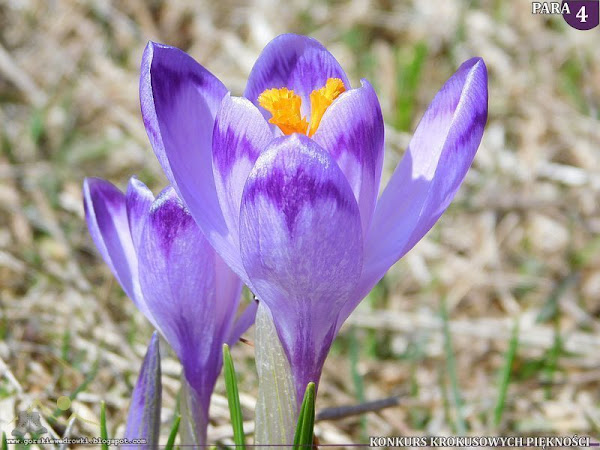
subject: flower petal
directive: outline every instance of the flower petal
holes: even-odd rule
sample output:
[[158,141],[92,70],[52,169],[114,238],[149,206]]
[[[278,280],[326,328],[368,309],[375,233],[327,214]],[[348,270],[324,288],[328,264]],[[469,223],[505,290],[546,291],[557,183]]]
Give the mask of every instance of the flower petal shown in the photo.
[[363,235],[367,233],[375,206],[379,188],[383,160],[384,140],[384,126],[382,113],[376,93],[368,81],[362,80],[362,87],[345,92],[327,109],[313,138],[322,148],[326,149],[335,160],[349,182],[359,206],[361,216]]
[[154,196],[150,189],[142,182],[135,177],[131,177],[128,186],[126,194],[126,205],[128,221],[133,244],[135,249],[139,246],[139,242],[144,223],[148,216],[152,204],[154,200]]
[[355,299],[346,306],[341,320],[345,319],[364,296],[392,265],[415,245],[435,223],[451,202],[473,160],[481,140],[487,117],[487,71],[482,59],[474,58],[465,62],[437,93],[416,130],[407,151],[378,202],[372,224],[365,245],[365,262],[364,269]]
[[218,322],[216,310],[219,302],[228,303],[230,299],[216,297],[215,253],[173,189],[169,188],[162,192],[154,203],[141,235],[139,250],[140,284],[147,306],[156,319],[158,327],[181,361],[187,380],[207,407],[213,387],[221,366],[221,344],[226,341],[227,329]]
[[[150,341],[131,400],[124,437],[131,440],[136,439],[146,439],[146,448],[158,448],[159,433],[160,429],[161,396],[162,392],[161,369],[158,333],[154,332]],[[125,448],[136,448],[139,446],[125,446]]]
[[140,96],[142,111],[147,132],[155,152],[169,180],[185,203],[208,239],[217,251],[240,276],[245,275],[239,255],[239,249],[229,232],[218,201],[212,167],[212,137],[216,114],[226,93],[226,89],[220,81],[183,51],[178,49],[150,42],[145,50],[142,64],[140,84]]
[[230,335],[228,339],[228,345],[233,346],[250,327],[254,324],[258,307],[258,300],[254,300],[249,304],[248,304],[244,310],[239,316],[236,320],[231,330]]
[[227,94],[223,100],[222,105],[217,115],[213,135],[213,171],[218,198],[225,221],[235,243],[239,248],[239,216],[242,193],[247,177],[260,153],[273,138],[270,128],[258,110],[251,102],[244,98],[231,97]]
[[[302,112],[305,117],[308,113],[310,104],[310,93],[314,90],[324,87],[328,78],[338,78],[343,81],[346,89],[350,89],[350,84],[345,73],[333,55],[315,39],[293,34],[283,34],[272,40],[263,50],[256,62],[249,76],[244,96],[258,106],[258,97],[265,89],[286,87],[302,97]],[[265,118],[270,118],[270,113],[262,109]]]
[[323,362],[334,336],[336,320],[340,309],[353,289],[361,271],[362,261],[362,237],[359,209],[349,185],[340,169],[327,152],[306,136],[295,134],[288,137],[276,139],[259,157],[248,179],[243,193],[240,217],[240,235],[242,259],[257,295],[273,313],[278,332],[288,355],[295,378],[298,398],[302,398],[306,384],[310,381],[318,382]]
[[[215,76],[180,49],[162,44],[149,42],[145,48],[142,60],[139,91],[142,115],[149,139],[157,157],[171,184],[177,185],[171,166],[169,153],[180,152],[192,155],[201,147],[208,154],[210,147],[214,119],[223,97],[227,91],[225,87]],[[167,137],[170,142],[163,142]]]
[[125,195],[110,182],[97,178],[85,178],[83,186],[84,207],[87,224],[93,240],[100,253],[127,295],[131,298],[138,307],[141,301],[137,276],[137,259],[130,232],[128,221]]
[[229,342],[229,337],[236,321],[236,313],[240,303],[243,284],[239,277],[235,274],[224,260],[216,253],[211,249],[214,254],[215,260],[216,304],[214,305],[215,311],[215,319],[222,327],[224,340],[221,343]]

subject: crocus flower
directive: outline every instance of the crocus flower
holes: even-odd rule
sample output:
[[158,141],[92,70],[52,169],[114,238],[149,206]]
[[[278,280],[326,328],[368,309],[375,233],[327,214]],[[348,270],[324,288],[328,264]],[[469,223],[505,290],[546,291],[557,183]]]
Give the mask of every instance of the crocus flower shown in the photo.
[[[157,449],[160,429],[161,396],[162,392],[160,355],[158,334],[154,332],[148,347],[131,400],[124,437],[130,440],[145,439],[147,444],[143,448]],[[132,445],[125,448],[139,448],[139,445]]]
[[193,411],[197,441],[201,443],[205,442],[210,398],[222,364],[222,344],[235,342],[243,331],[252,323],[256,311],[253,303],[236,322],[235,317],[239,304],[242,284],[239,279],[213,250],[173,189],[168,187],[155,199],[151,191],[139,180],[131,178],[125,195],[110,183],[101,179],[89,178],[84,181],[84,203],[88,228],[99,251],[128,296],[171,346],[182,363],[184,379],[194,397],[191,401],[198,407]]
[[307,37],[287,34],[277,37],[266,46],[251,71],[243,97],[233,97],[216,77],[180,49],[149,42],[144,54],[141,69],[140,94],[143,118],[152,146],[166,174],[214,248],[271,311],[280,339],[289,358],[299,401],[309,380],[318,382],[325,357],[341,324],[386,271],[422,238],[449,205],[470,166],[480,142],[487,117],[487,76],[485,64],[479,57],[466,61],[436,95],[419,125],[406,152],[383,193],[378,199],[384,148],[384,124],[377,95],[369,82],[363,79],[360,87],[352,88],[339,63],[318,41]]

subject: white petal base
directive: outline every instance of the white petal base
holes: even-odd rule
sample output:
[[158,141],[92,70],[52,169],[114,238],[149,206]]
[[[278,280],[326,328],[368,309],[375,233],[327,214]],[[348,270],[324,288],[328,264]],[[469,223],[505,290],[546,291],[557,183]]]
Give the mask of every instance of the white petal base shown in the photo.
[[206,427],[208,423],[208,419],[204,415],[202,408],[198,402],[193,390],[187,381],[185,375],[181,374],[181,386],[180,409],[181,419],[179,433],[182,446],[201,447],[207,444]]
[[261,301],[256,315],[255,330],[255,357],[259,383],[259,389],[255,415],[255,448],[262,449],[268,449],[267,444],[293,444],[293,438],[298,416],[295,389],[288,359],[279,340],[271,314],[267,307]]

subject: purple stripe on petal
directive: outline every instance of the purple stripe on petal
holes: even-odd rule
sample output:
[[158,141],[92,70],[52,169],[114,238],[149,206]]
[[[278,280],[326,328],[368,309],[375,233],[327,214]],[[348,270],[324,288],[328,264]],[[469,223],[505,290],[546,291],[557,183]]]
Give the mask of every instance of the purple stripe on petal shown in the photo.
[[240,218],[240,238],[243,262],[253,283],[255,295],[271,309],[279,335],[290,360],[300,400],[308,381],[318,381],[323,362],[335,333],[335,325],[339,311],[353,289],[361,271],[362,261],[362,234],[358,206],[343,174],[327,152],[306,136],[297,135],[276,139],[259,157],[249,177],[244,190]]
[[263,149],[273,138],[270,128],[258,110],[251,102],[244,98],[231,97],[226,94],[216,119],[213,135],[213,171],[217,193],[222,212],[233,241],[239,248],[239,215],[242,193],[247,177],[260,153]]
[[[245,202],[254,202],[257,196],[269,199],[283,215],[289,231],[293,235],[299,212],[306,207],[314,208],[319,200],[330,198],[335,202],[337,209],[351,209],[356,203],[344,197],[338,180],[323,179],[313,175],[310,168],[297,163],[298,153],[293,151],[277,153],[271,149],[270,155],[260,161],[251,183],[247,184],[244,196]],[[279,138],[271,148],[281,146],[290,148],[307,146],[308,140],[305,136],[295,134],[288,138]],[[307,155],[314,151],[308,148]],[[274,160],[278,160],[278,164],[274,164]],[[315,152],[314,157],[318,157]]]
[[230,177],[240,159],[247,160],[253,165],[260,153],[273,137],[268,125],[256,107],[247,99],[225,95],[215,121],[215,126],[213,132],[213,159],[214,169],[224,178]]
[[456,73],[448,80],[436,95],[416,130],[408,149],[377,204],[373,222],[365,244],[365,265],[355,299],[346,306],[339,325],[389,268],[393,264],[415,245],[436,222],[452,200],[472,162],[482,137],[487,117],[487,71],[482,58],[474,58],[463,63]]
[[[346,89],[350,89],[350,84],[345,73],[333,55],[315,39],[293,34],[283,34],[272,40],[263,50],[256,62],[249,76],[244,96],[258,106],[258,97],[265,89],[286,87],[302,97],[302,112],[304,116],[308,116],[310,104],[309,96],[312,91],[321,88],[325,85],[328,78],[338,78],[343,81]],[[270,113],[262,110],[266,119],[270,118]]]
[[384,126],[382,113],[376,93],[367,81],[363,80],[362,87],[345,92],[326,110],[319,127],[313,138],[317,143],[331,154],[346,177],[353,191],[360,208],[363,234],[368,230],[378,194],[383,160],[384,140]]
[[258,194],[271,200],[284,216],[289,233],[293,234],[300,211],[306,207],[315,207],[318,200],[329,198],[334,200],[339,209],[349,209],[350,202],[345,199],[335,183],[328,181],[315,180],[306,174],[305,168],[298,166],[294,172],[290,173],[284,169],[274,170],[269,176],[254,183],[247,192],[247,201],[254,201]]
[[[161,379],[161,370],[158,334],[155,332],[152,336],[148,349],[143,362],[137,382],[132,395],[124,437],[128,439],[146,439],[147,442],[145,448],[158,448],[159,440],[162,384]],[[139,446],[124,446],[124,448],[139,448]]]

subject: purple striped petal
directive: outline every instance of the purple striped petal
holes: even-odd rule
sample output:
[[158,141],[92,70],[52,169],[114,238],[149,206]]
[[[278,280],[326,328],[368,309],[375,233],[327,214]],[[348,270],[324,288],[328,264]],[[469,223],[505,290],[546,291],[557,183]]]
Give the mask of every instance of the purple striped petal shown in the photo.
[[335,326],[340,309],[352,291],[361,272],[362,258],[362,236],[359,209],[351,189],[342,172],[328,153],[306,136],[295,134],[288,137],[276,139],[259,157],[248,179],[243,193],[240,217],[240,234],[242,258],[257,295],[271,310],[279,335],[288,355],[295,379],[299,399],[302,399],[306,384],[310,381],[318,382],[323,363],[335,333]]
[[212,391],[221,366],[221,344],[226,341],[228,328],[217,321],[217,304],[237,306],[237,299],[216,298],[215,253],[173,189],[168,187],[155,201],[142,233],[139,248],[140,284],[147,306],[155,318],[162,333],[181,361],[186,378],[207,410]]
[[213,135],[213,171],[218,198],[225,221],[235,243],[239,246],[239,216],[242,193],[246,180],[256,160],[263,149],[273,138],[270,128],[259,111],[251,102],[244,98],[231,97],[227,94],[223,100],[221,108],[217,115]]
[[83,191],[85,215],[89,231],[95,244],[105,261],[129,298],[133,300],[136,306],[140,307],[141,301],[137,277],[137,259],[129,228],[125,195],[110,182],[96,178],[86,178],[83,185]]
[[150,42],[144,53],[140,83],[140,94],[142,113],[149,138],[165,173],[212,245],[234,270],[241,276],[245,276],[239,254],[239,249],[228,229],[218,201],[212,167],[212,137],[216,114],[227,91],[221,82],[184,52],[178,49]]
[[327,109],[313,138],[322,148],[326,149],[335,160],[347,179],[354,193],[360,209],[363,233],[364,236],[369,228],[379,189],[383,159],[384,141],[384,126],[382,113],[376,93],[368,81],[362,80],[362,87],[345,92]]
[[[124,437],[131,440],[136,439],[146,439],[146,448],[158,448],[160,426],[161,400],[162,389],[161,378],[161,370],[158,333],[154,332],[150,341],[131,400]],[[139,448],[139,445],[123,447],[126,448]]]
[[[345,73],[333,55],[315,39],[293,34],[283,34],[272,40],[263,50],[256,62],[249,76],[244,96],[258,106],[258,97],[265,89],[286,87],[302,97],[302,115],[308,115],[310,103],[309,99],[311,91],[324,87],[328,78],[340,78],[348,90],[351,87]],[[263,111],[265,118],[270,118],[270,113]]]
[[[143,119],[150,142],[164,171],[172,185],[177,185],[171,166],[170,153],[177,152],[192,154],[200,148],[209,154],[214,118],[227,89],[215,76],[180,49],[162,44],[148,42],[142,58],[139,92]],[[193,148],[186,148],[189,144]]]
[[364,296],[392,265],[415,245],[435,223],[451,202],[473,160],[481,140],[487,117],[487,71],[482,59],[474,58],[463,63],[456,73],[448,80],[436,95],[416,130],[407,151],[378,202],[372,224],[365,245],[365,267],[354,301],[348,304],[341,319],[345,319]]
[[142,230],[154,199],[154,195],[146,185],[135,177],[130,178],[126,194],[126,205],[128,221],[134,248],[138,248]]

